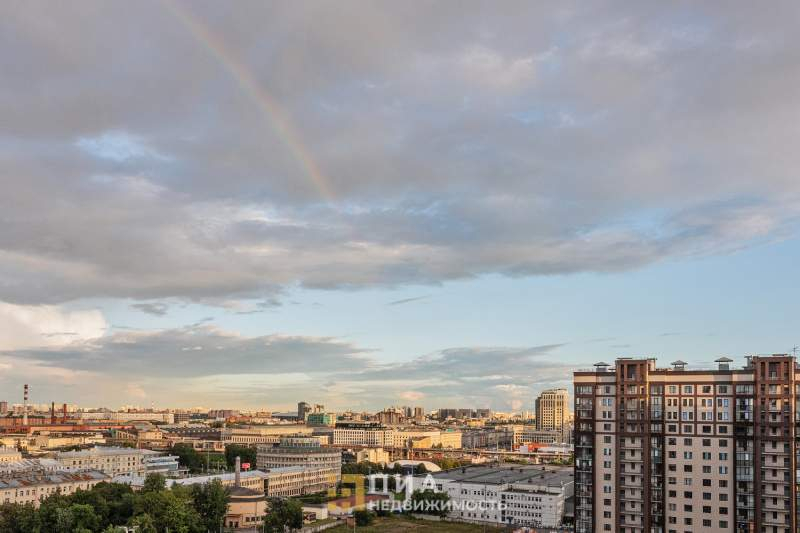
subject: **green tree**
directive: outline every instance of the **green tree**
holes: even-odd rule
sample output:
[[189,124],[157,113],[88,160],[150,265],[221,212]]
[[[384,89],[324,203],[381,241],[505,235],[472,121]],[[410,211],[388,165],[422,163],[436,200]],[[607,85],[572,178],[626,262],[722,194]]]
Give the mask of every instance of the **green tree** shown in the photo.
[[[92,505],[105,524],[120,525],[125,525],[133,514],[134,494],[130,486],[125,484],[104,482],[96,485],[89,491],[81,491],[72,496],[73,503],[88,503]],[[95,501],[104,503],[95,503]]]
[[43,500],[37,512],[42,531],[50,533],[72,533],[72,524],[73,518],[71,512],[67,509],[71,504],[70,498],[59,493],[55,493]]
[[193,472],[198,472],[202,470],[204,463],[203,457],[189,444],[183,443],[178,443],[170,448],[170,454],[178,456],[180,464],[184,466]]
[[356,525],[361,527],[370,525],[374,521],[375,515],[373,512],[365,509],[360,509],[354,511],[353,515],[355,520]]
[[430,489],[423,491],[414,491],[411,497],[411,502],[415,511],[419,511],[425,514],[429,514],[443,517],[448,514],[447,502],[451,499],[446,492],[436,492]]
[[272,532],[278,532],[283,533],[287,527],[290,531],[302,528],[303,524],[302,506],[299,501],[293,499],[283,500],[274,498],[269,501],[270,510],[265,523],[265,529]]
[[41,527],[37,511],[32,504],[27,504],[23,505],[7,503],[0,505],[0,532],[7,533],[32,533],[41,531]]
[[164,476],[158,473],[148,474],[143,485],[142,490],[143,493],[152,492],[159,492],[165,490],[166,486],[166,480]]
[[218,531],[224,520],[229,500],[229,493],[218,479],[212,480],[212,482],[200,485],[194,485],[192,491],[193,507],[200,516],[205,529],[211,531]]
[[87,504],[72,504],[68,509],[72,516],[71,522],[74,529],[76,530],[83,529],[81,530],[95,531],[99,529],[101,521],[95,512],[92,506]]
[[158,530],[155,525],[155,522],[152,516],[146,513],[142,513],[135,516],[130,519],[127,524],[130,527],[135,529],[137,533],[158,533]]
[[257,453],[255,448],[236,444],[230,444],[225,446],[225,456],[226,462],[229,468],[233,468],[235,464],[236,455],[240,457],[242,463],[251,463],[251,468],[255,468]]

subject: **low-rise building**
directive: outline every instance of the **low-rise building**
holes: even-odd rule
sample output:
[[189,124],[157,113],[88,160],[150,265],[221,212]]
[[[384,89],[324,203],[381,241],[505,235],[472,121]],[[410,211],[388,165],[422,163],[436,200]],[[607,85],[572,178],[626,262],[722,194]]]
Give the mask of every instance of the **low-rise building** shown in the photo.
[[[566,500],[574,495],[574,474],[571,467],[527,466],[500,464],[470,466],[431,474],[437,490],[449,494],[452,509],[448,516],[452,519],[469,522],[524,527],[559,527],[562,523]],[[415,486],[426,486],[426,476],[415,476]]]
[[361,448],[363,449],[347,450],[343,452],[343,457],[347,458],[350,462],[356,463],[367,462],[381,464],[387,464],[390,460],[390,453],[382,448]]
[[220,439],[223,443],[230,444],[241,444],[245,445],[258,444],[276,444],[280,441],[281,437],[292,435],[311,435],[313,430],[304,424],[299,425],[289,424],[284,425],[262,426],[227,428],[222,429]]
[[306,422],[307,425],[313,427],[319,427],[324,426],[333,427],[336,422],[336,413],[331,413],[322,412],[318,413],[310,413],[307,415]]
[[330,468],[324,467],[292,466],[288,467],[274,468],[266,472],[265,485],[265,492],[268,497],[293,497],[322,492],[336,487],[339,479]]
[[102,447],[98,446],[90,449],[77,451],[61,452],[56,453],[55,459],[68,469],[73,471],[90,469],[97,470],[111,476],[127,474],[146,474],[148,469],[147,461],[156,456],[162,455],[155,451],[122,447]]
[[[336,427],[329,430],[332,436],[331,441],[334,446],[393,447],[393,431],[380,423],[358,422],[345,422],[343,423],[337,423]],[[328,428],[319,428],[316,430],[323,434],[327,433]]]
[[33,458],[31,459],[21,459],[14,461],[4,463],[0,463],[0,474],[7,474],[21,472],[46,472],[69,471],[66,467],[54,459],[46,458]]
[[18,461],[22,459],[22,454],[17,449],[12,447],[0,446],[0,464],[14,462]]
[[41,501],[50,496],[57,493],[68,495],[80,490],[89,490],[97,484],[104,481],[108,481],[109,477],[101,472],[93,470],[78,472],[51,472],[25,471],[0,475],[0,503],[29,504],[38,507]]
[[568,442],[564,440],[564,432],[560,430],[538,430],[534,427],[530,426],[524,426],[522,433],[522,442],[525,443],[556,444],[560,444]]
[[258,445],[257,450],[257,468],[264,470],[271,470],[277,468],[300,466],[311,468],[320,468],[327,469],[338,482],[341,478],[342,451],[338,449],[322,447],[317,438],[310,436],[283,437],[277,445]]
[[121,411],[117,412],[113,411],[86,411],[75,413],[74,417],[83,420],[115,421],[120,422],[148,421],[169,424],[174,424],[174,414],[163,412],[135,412]]
[[28,443],[28,449],[50,450],[74,446],[82,446],[104,444],[106,439],[101,433],[95,432],[54,432],[44,431],[31,436]]
[[257,531],[263,523],[267,513],[267,503],[263,491],[256,490],[241,486],[235,486],[229,489],[229,500],[227,510],[224,519],[225,528],[236,529],[245,529],[249,531]]

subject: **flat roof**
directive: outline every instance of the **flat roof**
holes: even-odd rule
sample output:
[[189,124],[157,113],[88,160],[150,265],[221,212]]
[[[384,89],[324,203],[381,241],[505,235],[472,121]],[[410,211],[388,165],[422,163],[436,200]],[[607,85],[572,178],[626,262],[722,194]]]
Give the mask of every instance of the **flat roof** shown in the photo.
[[549,486],[559,486],[574,481],[574,472],[571,466],[561,467],[542,465],[517,465],[503,464],[501,465],[478,465],[448,470],[430,474],[436,479],[445,479],[459,482],[485,484],[532,483]]
[[144,449],[110,446],[97,446],[93,448],[85,450],[62,452],[57,453],[57,458],[81,458],[91,456],[124,455],[136,454],[145,455],[161,455],[160,452]]
[[94,481],[101,481],[109,479],[106,475],[98,471],[92,470],[77,473],[57,472],[43,474],[35,473],[31,473],[6,477],[0,477],[0,489],[28,487],[33,486],[55,484],[61,484],[71,482]]

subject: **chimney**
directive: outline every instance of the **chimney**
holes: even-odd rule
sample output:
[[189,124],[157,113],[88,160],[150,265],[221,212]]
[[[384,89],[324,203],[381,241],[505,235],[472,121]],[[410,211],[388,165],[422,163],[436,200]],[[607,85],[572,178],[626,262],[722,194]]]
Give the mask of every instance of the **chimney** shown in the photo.
[[240,487],[241,479],[241,463],[240,456],[236,456],[235,463],[235,482],[234,486],[236,487]]
[[51,401],[51,424],[55,424],[55,405],[54,401]]
[[66,422],[67,418],[67,404],[65,403],[63,403],[62,409],[63,409],[62,413],[64,422]]
[[24,396],[23,401],[24,399],[23,408],[23,426],[28,426],[28,398],[29,388],[28,384],[24,384]]

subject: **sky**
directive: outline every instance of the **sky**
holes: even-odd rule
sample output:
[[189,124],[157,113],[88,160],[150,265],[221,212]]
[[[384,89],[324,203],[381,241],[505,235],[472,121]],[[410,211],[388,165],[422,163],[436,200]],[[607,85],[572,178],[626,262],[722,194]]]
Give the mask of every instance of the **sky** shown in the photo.
[[789,353],[799,341],[797,264],[800,259],[800,91],[800,5],[794,2],[643,3],[639,2],[317,2],[87,1],[77,3],[3,2],[0,12],[0,399],[19,403],[23,383],[30,383],[32,401],[115,407],[123,405],[291,410],[301,400],[337,409],[373,410],[392,405],[530,410],[541,389],[571,386],[571,371],[622,356],[657,357],[662,365],[679,358],[701,367],[726,354],[739,363],[747,353]]

